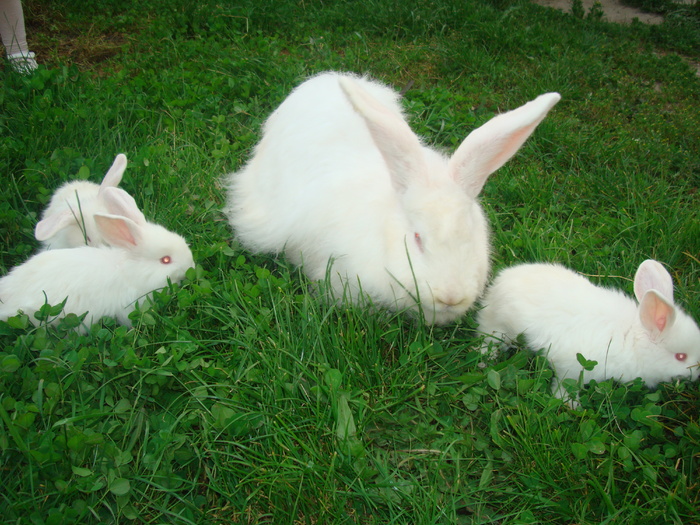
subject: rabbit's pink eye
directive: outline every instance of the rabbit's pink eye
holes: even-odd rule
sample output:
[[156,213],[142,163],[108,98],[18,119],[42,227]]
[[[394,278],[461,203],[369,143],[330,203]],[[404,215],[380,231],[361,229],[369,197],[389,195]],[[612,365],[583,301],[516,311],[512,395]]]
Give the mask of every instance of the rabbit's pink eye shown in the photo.
[[687,358],[687,354],[683,353],[677,353],[676,352],[675,357],[678,361],[684,362]]
[[164,264],[170,264],[172,260],[170,256],[163,256],[160,260],[161,263]]
[[421,237],[419,233],[417,232],[414,233],[414,238],[416,243],[418,247],[421,252],[423,251],[423,245]]

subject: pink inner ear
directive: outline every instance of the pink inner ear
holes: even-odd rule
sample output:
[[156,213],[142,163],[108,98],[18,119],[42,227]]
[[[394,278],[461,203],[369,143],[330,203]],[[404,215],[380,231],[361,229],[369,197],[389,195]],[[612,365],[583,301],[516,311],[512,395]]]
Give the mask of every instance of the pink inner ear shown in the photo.
[[666,326],[667,322],[667,316],[665,312],[658,312],[657,310],[657,315],[655,321],[657,327],[660,332],[663,332]]
[[119,224],[119,231],[123,239],[130,244],[135,246],[137,243],[131,231],[125,223],[121,222]]
[[659,294],[656,290],[649,290],[644,295],[640,303],[640,318],[645,328],[649,332],[652,339],[656,338],[667,331],[674,321],[675,312],[673,305],[668,303],[664,297]]
[[683,353],[677,353],[676,352],[675,357],[678,361],[685,362],[687,358],[687,354]]

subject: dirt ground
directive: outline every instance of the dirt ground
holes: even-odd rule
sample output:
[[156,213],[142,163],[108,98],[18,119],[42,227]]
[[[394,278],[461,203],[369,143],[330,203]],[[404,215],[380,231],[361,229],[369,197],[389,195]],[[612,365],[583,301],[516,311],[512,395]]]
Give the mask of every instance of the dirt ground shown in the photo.
[[[610,22],[625,23],[631,23],[636,17],[641,23],[654,24],[661,24],[663,21],[663,16],[644,12],[632,7],[624,5],[618,0],[582,0],[582,4],[585,12],[588,13],[596,1],[600,4],[606,20]],[[548,7],[556,8],[566,12],[571,12],[572,0],[532,0],[537,4]],[[695,71],[697,76],[700,77],[700,61],[686,58],[688,62]],[[691,3],[699,0],[682,0],[678,3],[686,2]]]
[[[651,24],[661,24],[663,20],[662,16],[643,12],[635,8],[626,6],[620,3],[619,0],[597,0],[600,3],[606,19],[611,22],[626,23],[630,23],[634,18],[638,18],[640,22]],[[556,8],[567,12],[571,11],[572,0],[533,0],[540,5]],[[586,13],[588,13],[596,0],[581,0]]]

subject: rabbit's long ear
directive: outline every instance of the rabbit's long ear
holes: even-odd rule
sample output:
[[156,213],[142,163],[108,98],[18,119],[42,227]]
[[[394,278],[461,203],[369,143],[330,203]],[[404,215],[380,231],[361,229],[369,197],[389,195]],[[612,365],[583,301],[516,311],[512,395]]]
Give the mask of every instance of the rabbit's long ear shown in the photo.
[[145,217],[138,207],[132,196],[122,189],[113,187],[107,187],[101,191],[100,196],[108,213],[114,215],[126,217],[140,225],[144,225],[146,221]]
[[561,97],[558,93],[546,93],[514,110],[498,115],[469,134],[456,151],[449,162],[449,174],[461,183],[470,196],[475,197],[480,193],[489,175],[498,169],[513,156]]
[[96,213],[94,217],[97,227],[109,245],[114,246],[131,249],[139,245],[142,239],[142,228],[132,220],[126,217],[101,213]]
[[637,300],[641,303],[643,298],[647,291],[652,290],[658,291],[666,300],[672,304],[674,300],[674,290],[672,277],[662,264],[652,259],[648,259],[641,263],[635,275],[634,284],[634,290]]
[[393,186],[397,191],[402,192],[410,185],[411,181],[425,172],[425,166],[422,156],[422,148],[419,139],[412,131],[402,116],[384,106],[364,89],[355,81],[348,77],[340,77],[339,83],[347,98],[357,113],[363,117],[374,141],[385,161],[391,175]]
[[123,174],[127,166],[127,159],[125,155],[120,153],[116,156],[114,161],[107,173],[106,173],[100,186],[100,191],[108,187],[114,187],[118,186],[122,179]]
[[649,290],[643,296],[640,302],[639,309],[639,315],[643,326],[649,332],[651,339],[655,341],[662,333],[673,325],[676,312],[674,306],[665,297],[655,290]]
[[37,223],[35,227],[35,238],[39,241],[44,241],[49,239],[61,230],[69,226],[75,222],[75,217],[69,209],[62,212],[49,215]]

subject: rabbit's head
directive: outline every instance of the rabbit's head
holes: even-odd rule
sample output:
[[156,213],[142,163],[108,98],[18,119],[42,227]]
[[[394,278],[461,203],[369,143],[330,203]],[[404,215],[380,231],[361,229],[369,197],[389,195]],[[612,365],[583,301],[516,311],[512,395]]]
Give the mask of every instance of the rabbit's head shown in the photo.
[[121,269],[129,275],[123,275],[124,282],[146,292],[164,286],[168,279],[173,282],[179,282],[184,278],[187,270],[195,265],[192,254],[185,240],[179,235],[153,223],[139,223],[127,217],[99,213],[94,216],[97,227],[110,246],[120,249],[114,254],[120,254],[127,260]]
[[[420,180],[413,182],[398,196],[404,219],[387,241],[390,255],[386,267],[396,299],[400,306],[417,312],[421,308],[425,322],[443,324],[458,318],[465,313],[478,297],[485,286],[489,268],[489,244],[488,225],[480,205],[456,179],[446,179],[438,181]],[[441,164],[442,173],[446,168],[442,159],[436,159],[436,167]]]
[[695,322],[673,302],[674,289],[671,275],[661,264],[653,260],[646,260],[640,265],[635,276],[634,289],[639,305],[639,319],[643,328],[641,346],[645,351],[638,357],[644,361],[639,364],[644,368],[650,384],[678,377],[694,379],[699,377],[700,357],[700,330]]

